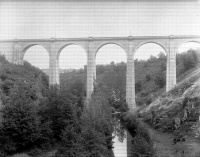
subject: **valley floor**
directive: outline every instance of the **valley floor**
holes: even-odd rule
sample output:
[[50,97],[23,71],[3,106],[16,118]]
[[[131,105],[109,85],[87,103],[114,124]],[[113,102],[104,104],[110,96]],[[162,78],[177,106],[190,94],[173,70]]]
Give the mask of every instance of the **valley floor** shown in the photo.
[[156,157],[200,157],[200,143],[196,141],[196,140],[189,137],[185,137],[185,141],[179,142],[178,141],[175,145],[173,141],[174,137],[172,134],[166,133],[161,132],[156,130],[147,124],[143,122],[142,122],[144,126],[145,127],[147,128],[151,136],[154,143],[154,148],[156,153]]

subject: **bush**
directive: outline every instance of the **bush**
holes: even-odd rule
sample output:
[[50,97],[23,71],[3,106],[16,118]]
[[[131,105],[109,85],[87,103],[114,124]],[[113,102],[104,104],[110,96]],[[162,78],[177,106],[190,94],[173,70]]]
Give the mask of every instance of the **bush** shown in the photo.
[[151,75],[149,74],[146,75],[146,80],[147,82],[151,80]]
[[8,61],[6,59],[5,55],[0,55],[0,62],[3,63],[8,63]]
[[182,66],[180,66],[181,72],[179,73],[184,73],[184,72],[193,68],[196,67],[199,61],[199,58],[197,54],[198,52],[195,50],[189,49],[191,50],[189,50],[186,52],[179,54],[177,54],[177,64]]
[[80,121],[80,124],[75,118],[73,122],[78,122],[76,123],[69,123],[65,128],[65,130],[63,130],[61,138],[62,142],[62,146],[58,149],[56,156],[59,157],[71,156],[78,157],[82,157],[105,156],[112,156],[112,137],[113,127],[111,121],[111,111],[112,111],[108,104],[106,103],[106,99],[105,99],[100,96],[93,95],[93,97],[88,107],[89,108],[84,108]]
[[18,81],[20,82],[15,82],[14,87],[12,90],[10,95],[2,110],[3,116],[2,124],[0,128],[0,146],[2,150],[6,153],[12,153],[16,151],[26,150],[35,145],[39,145],[43,142],[47,140],[51,132],[48,123],[43,123],[38,115],[39,105],[37,102],[37,93],[36,95],[37,90],[31,85],[33,84],[25,83],[22,81]]
[[[51,86],[48,93],[47,94],[47,99],[44,101],[40,111],[40,115],[42,118],[42,120],[48,123],[50,123],[50,127],[52,132],[52,135],[55,140],[60,141],[61,139],[61,135],[63,131],[67,125],[72,124],[73,124],[75,120],[76,114],[75,110],[77,101],[78,99],[74,96],[68,91],[63,91],[61,92],[57,86]],[[74,104],[74,108],[73,106]]]
[[162,71],[165,71],[166,69],[166,63],[165,62],[161,62],[161,63],[160,67]]
[[135,87],[136,93],[140,92],[142,89],[142,83],[143,82],[139,81],[135,84]]
[[163,74],[160,74],[156,75],[156,76],[154,80],[155,84],[159,86],[159,88],[163,88],[165,86],[166,82],[166,78]]
[[132,137],[133,138],[131,142],[132,142],[132,145],[129,147],[131,148],[130,153],[131,157],[137,157],[143,156],[150,157],[154,157],[155,152],[154,154],[153,144],[152,140],[148,131],[141,123],[140,120],[137,119],[136,114],[135,112],[135,115],[130,113],[126,113],[121,116],[121,120],[126,127],[128,131]]

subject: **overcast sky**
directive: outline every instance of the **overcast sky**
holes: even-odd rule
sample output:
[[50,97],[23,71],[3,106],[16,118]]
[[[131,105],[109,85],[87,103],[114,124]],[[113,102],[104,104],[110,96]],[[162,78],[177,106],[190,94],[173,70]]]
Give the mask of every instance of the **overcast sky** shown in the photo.
[[172,35],[193,35],[200,34],[200,3],[196,0],[16,0],[0,0],[0,29],[1,39],[10,38],[36,38],[65,37],[112,36],[126,36],[133,35],[131,36]]
[[[89,37],[98,37],[102,36],[106,37],[127,36],[146,36],[179,35],[200,35],[200,4],[198,0],[14,0],[0,0],[0,39],[27,38],[52,38]],[[103,63],[108,62],[106,54],[113,57],[113,53],[122,60],[126,61],[125,53],[119,48],[116,49],[117,46],[107,45],[104,49],[103,53],[98,53],[97,57],[103,58],[100,55],[104,56],[105,58],[101,60],[97,59],[97,63]],[[138,59],[147,59],[151,53],[158,53],[164,50],[156,45],[150,44],[148,45],[144,45],[136,54]],[[44,62],[41,66],[48,67],[48,60],[46,66],[43,59],[41,59],[43,54],[41,47],[37,48],[37,46],[29,49],[25,57],[36,61],[41,60]],[[63,54],[70,54],[70,52],[76,56],[75,54],[84,50],[77,47],[75,49],[72,45],[71,49],[67,48],[63,50]],[[60,67],[65,68],[67,63],[71,60],[69,56],[62,56]],[[36,53],[37,50],[40,55],[39,59],[35,59],[31,53]],[[73,66],[70,62],[71,67],[79,68],[78,64]],[[144,55],[145,52],[149,54]]]

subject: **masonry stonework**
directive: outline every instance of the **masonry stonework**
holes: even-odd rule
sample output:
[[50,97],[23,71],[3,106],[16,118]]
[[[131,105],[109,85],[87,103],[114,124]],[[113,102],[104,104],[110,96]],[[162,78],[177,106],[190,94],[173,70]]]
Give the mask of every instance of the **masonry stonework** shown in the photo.
[[160,45],[165,51],[167,55],[166,86],[166,91],[171,90],[176,84],[176,54],[180,45],[187,42],[196,42],[200,43],[200,36],[144,36],[140,37],[119,37],[89,38],[67,38],[57,39],[53,38],[49,39],[22,39],[6,40],[0,41],[0,53],[5,55],[9,62],[17,64],[23,64],[23,59],[26,52],[29,48],[35,45],[40,45],[46,49],[49,55],[49,84],[59,84],[59,55],[62,49],[67,46],[72,44],[79,45],[85,50],[87,57],[87,99],[89,100],[93,92],[93,88],[94,82],[96,78],[96,55],[101,47],[107,44],[115,44],[121,47],[125,52],[127,56],[127,63],[126,86],[126,100],[128,104],[130,109],[136,109],[135,98],[135,80],[134,57],[135,53],[139,47],[147,43],[154,43]]

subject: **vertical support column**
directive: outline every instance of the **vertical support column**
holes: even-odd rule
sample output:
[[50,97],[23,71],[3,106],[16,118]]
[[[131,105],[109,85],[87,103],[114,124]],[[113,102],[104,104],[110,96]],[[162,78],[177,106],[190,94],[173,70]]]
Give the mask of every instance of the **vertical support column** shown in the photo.
[[[128,43],[127,58],[127,63],[126,80],[126,101],[129,107],[129,110],[133,110],[136,109],[135,96],[135,74],[134,63],[134,59],[133,44],[131,38],[133,37],[129,37]],[[131,148],[132,144],[131,142],[133,138],[132,137],[128,131],[126,131],[127,137],[127,157],[131,157],[132,156],[131,152]]]
[[60,83],[59,78],[59,61],[57,56],[57,52],[55,46],[51,46],[50,56],[49,59],[50,59],[49,62],[49,84],[51,85],[55,84],[59,84]]
[[[95,81],[96,79],[96,58],[94,56],[93,63],[93,75]],[[93,53],[94,53],[94,52],[93,51]]]
[[126,80],[126,101],[129,107],[129,109],[134,109],[136,108],[135,97],[135,75],[134,62],[133,51],[133,47],[131,43],[131,41],[129,41],[129,45],[127,55],[127,63]]
[[22,53],[21,51],[22,51],[21,45],[20,47],[19,43],[15,42],[14,41],[13,48],[13,63],[16,64],[23,65],[24,63],[22,55],[21,57]]
[[88,50],[86,51],[88,51],[87,55],[88,53],[87,62],[87,100],[88,102],[91,98],[92,92],[93,94],[94,86],[94,81],[96,78],[96,69],[95,58],[95,54],[94,50],[92,46],[93,46],[93,38],[89,38],[88,46]]
[[174,86],[175,88],[176,82],[176,47],[173,36],[170,36],[169,39],[169,45],[167,59],[167,71],[166,86],[166,91],[168,91],[172,89]]

